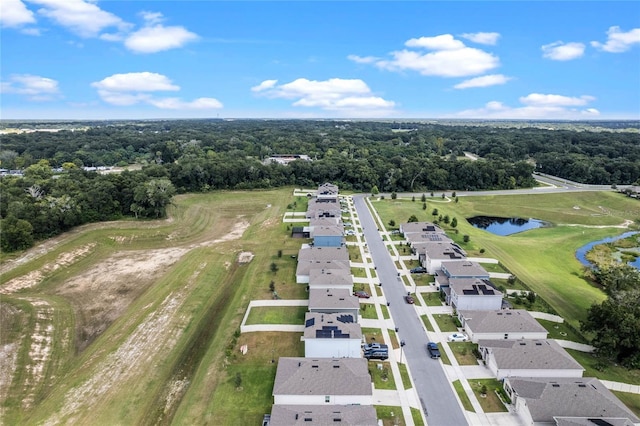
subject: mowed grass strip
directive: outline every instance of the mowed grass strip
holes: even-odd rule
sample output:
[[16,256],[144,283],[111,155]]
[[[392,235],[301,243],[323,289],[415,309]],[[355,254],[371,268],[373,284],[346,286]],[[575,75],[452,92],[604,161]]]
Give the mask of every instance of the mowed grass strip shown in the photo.
[[460,400],[463,406],[464,410],[472,412],[476,412],[472,405],[470,400],[464,389],[460,380],[456,380],[452,382],[454,389]]
[[252,307],[246,322],[247,325],[266,324],[285,324],[302,325],[304,324],[305,314],[308,310],[308,306],[271,306],[269,307]]

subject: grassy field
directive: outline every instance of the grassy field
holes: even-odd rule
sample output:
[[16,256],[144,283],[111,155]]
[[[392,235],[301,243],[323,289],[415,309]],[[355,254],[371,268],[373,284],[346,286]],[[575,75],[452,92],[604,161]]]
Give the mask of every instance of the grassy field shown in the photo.
[[304,323],[305,315],[308,310],[308,306],[280,306],[276,307],[253,307],[250,312],[246,322],[247,325],[260,324],[287,324],[300,325]]
[[[408,199],[385,200],[372,202],[384,224],[392,219],[399,223],[406,221],[411,215],[416,215],[419,220],[432,221],[431,208],[438,208],[440,214],[458,218],[458,233],[449,233],[470,255],[496,258],[528,286],[543,298],[559,314],[576,327],[585,316],[588,307],[603,300],[605,296],[600,289],[593,286],[584,278],[584,268],[575,257],[575,251],[581,246],[604,237],[618,235],[626,230],[612,227],[621,225],[625,220],[636,220],[640,215],[640,206],[637,201],[616,193],[603,191],[556,194],[513,195],[505,196],[461,196],[458,203],[433,200],[426,212]],[[498,236],[472,226],[464,219],[479,215],[510,217],[534,218],[550,222],[553,226],[504,237]],[[469,235],[469,242],[463,243],[463,235]]]
[[[73,423],[78,424],[205,424],[225,424],[258,423],[272,403],[271,389],[275,368],[272,356],[301,356],[303,352],[299,334],[290,333],[252,338],[238,334],[238,328],[250,299],[271,299],[270,282],[282,298],[306,299],[306,286],[295,284],[295,258],[301,242],[290,238],[290,230],[280,220],[292,198],[290,188],[274,191],[226,192],[177,196],[169,211],[169,220],[141,222],[127,221],[87,225],[43,243],[21,256],[3,256],[0,282],[4,293],[0,305],[2,324],[1,343],[12,345],[11,365],[3,365],[3,374],[12,376],[11,387],[0,389],[3,424]],[[239,262],[241,252],[253,255],[249,262]],[[243,357],[238,350],[245,341],[250,351]],[[239,372],[241,386],[235,386]]]

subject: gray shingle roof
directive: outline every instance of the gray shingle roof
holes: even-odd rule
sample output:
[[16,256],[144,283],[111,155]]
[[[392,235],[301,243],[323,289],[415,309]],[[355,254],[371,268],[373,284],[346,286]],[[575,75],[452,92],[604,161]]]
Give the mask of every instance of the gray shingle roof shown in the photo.
[[368,369],[368,361],[363,358],[301,358],[279,357],[273,393],[275,395],[372,395],[372,384]]
[[525,310],[514,310],[486,311],[470,310],[468,311],[460,311],[459,314],[463,316],[465,321],[465,327],[467,327],[474,333],[493,333],[498,332],[502,333],[521,332],[533,333],[540,332],[546,332],[545,328]]
[[443,261],[441,267],[448,272],[450,277],[489,277],[489,273],[478,263],[467,260],[456,260],[454,261]]
[[312,237],[321,236],[342,236],[344,232],[344,227],[336,225],[330,225],[328,226],[314,226],[309,228],[311,228],[310,232]]
[[361,325],[357,323],[357,319],[353,315],[340,313],[335,314],[331,313],[307,312],[305,315],[305,320],[304,339],[314,339],[318,338],[329,339],[337,339],[341,338],[354,339],[362,339]]
[[[604,417],[600,418],[574,417],[559,417],[553,416],[557,426],[635,426],[628,418],[616,418]],[[606,422],[606,423],[599,422],[600,420]]]
[[341,270],[345,273],[350,275],[350,263],[347,261],[325,260],[323,261],[299,261],[296,270],[296,275],[306,275],[311,276],[311,271],[332,270]]
[[458,246],[449,242],[425,242],[423,243],[418,243],[415,245],[417,253],[424,255],[432,259],[453,260],[466,258],[466,253]]
[[502,292],[500,292],[490,280],[475,278],[449,278],[449,285],[452,291],[459,295],[488,296],[502,296]]
[[343,247],[306,247],[300,249],[298,253],[298,262],[311,261],[330,261],[334,260],[341,261],[349,261],[349,256],[347,248]]
[[365,405],[273,405],[271,413],[270,426],[304,426],[308,425],[315,426],[377,426],[377,416],[374,406]]
[[538,339],[526,340],[521,339],[517,340],[479,340],[478,344],[480,348],[488,347],[493,354],[499,369],[559,369],[584,370],[582,366],[576,361],[556,342],[552,340],[542,339]]
[[596,378],[512,378],[505,379],[510,387],[521,397],[525,399],[534,422],[553,422],[555,417],[604,418],[627,418],[634,422],[640,421],[623,403]]
[[309,283],[311,286],[316,285],[324,285],[347,286],[349,287],[353,285],[353,278],[350,272],[350,268],[312,268],[309,272]]
[[309,310],[324,309],[359,309],[360,305],[359,299],[351,294],[351,292],[347,289],[318,289],[312,288],[309,292]]
[[407,222],[400,225],[401,232],[405,234],[416,233],[421,233],[434,232],[444,234],[444,232],[441,228],[434,224],[430,222]]

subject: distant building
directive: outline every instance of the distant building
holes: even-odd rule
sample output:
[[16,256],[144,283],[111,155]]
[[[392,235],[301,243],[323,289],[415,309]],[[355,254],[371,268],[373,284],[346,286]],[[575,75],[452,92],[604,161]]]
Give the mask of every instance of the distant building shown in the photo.
[[357,322],[357,317],[349,314],[329,314],[314,312],[307,312],[305,319],[305,327],[302,339],[305,344],[305,357],[310,358],[361,358],[362,331],[360,326]]
[[374,407],[370,405],[273,405],[268,426],[324,426],[328,425],[337,426],[373,426],[378,425],[377,415]]
[[283,165],[287,165],[292,162],[298,160],[307,161],[311,161],[311,159],[308,155],[300,154],[275,154],[263,160],[263,164],[267,165],[271,163],[274,163]]
[[546,339],[548,335],[547,330],[532,316],[525,310],[458,310],[458,317],[463,328],[472,342],[476,343],[480,340],[494,339]]
[[499,291],[493,283],[489,279],[469,278],[451,278],[449,281],[449,292],[445,291],[446,296],[446,302],[452,306],[455,310],[499,310],[502,306],[503,293]]
[[351,314],[356,318],[358,318],[360,307],[360,302],[358,298],[353,296],[352,292],[347,289],[323,288],[310,288],[309,295],[309,312]]

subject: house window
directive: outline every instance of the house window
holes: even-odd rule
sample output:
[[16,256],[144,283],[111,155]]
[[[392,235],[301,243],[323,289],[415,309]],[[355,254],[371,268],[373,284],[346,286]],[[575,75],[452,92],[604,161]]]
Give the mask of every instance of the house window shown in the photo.
[[330,396],[325,396],[325,403],[330,403]]

